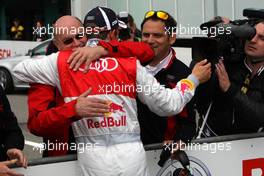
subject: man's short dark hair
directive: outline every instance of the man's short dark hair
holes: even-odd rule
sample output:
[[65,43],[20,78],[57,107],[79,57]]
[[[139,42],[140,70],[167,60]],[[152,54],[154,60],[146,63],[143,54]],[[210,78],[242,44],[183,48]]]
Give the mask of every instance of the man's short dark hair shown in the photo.
[[166,13],[168,14],[168,18],[165,20],[164,20],[160,18],[156,15],[158,13],[154,12],[156,13],[152,16],[148,18],[144,18],[143,22],[141,24],[141,32],[143,29],[143,25],[149,20],[157,21],[161,21],[164,22],[166,29],[170,29],[170,31],[176,32],[177,23],[175,19],[168,13],[164,11],[161,11]]
[[260,19],[256,21],[256,24],[263,23],[264,23],[264,19]]

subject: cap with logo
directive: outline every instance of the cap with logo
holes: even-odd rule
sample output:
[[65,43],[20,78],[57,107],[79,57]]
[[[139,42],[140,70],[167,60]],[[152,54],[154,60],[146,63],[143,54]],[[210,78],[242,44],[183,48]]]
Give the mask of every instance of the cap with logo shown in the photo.
[[112,10],[108,8],[104,7],[99,7],[94,8],[87,13],[84,20],[84,26],[88,28],[89,24],[94,24],[99,27],[103,31],[111,30],[112,29],[116,29],[119,27],[123,28],[127,28],[126,24],[118,19],[115,12]]

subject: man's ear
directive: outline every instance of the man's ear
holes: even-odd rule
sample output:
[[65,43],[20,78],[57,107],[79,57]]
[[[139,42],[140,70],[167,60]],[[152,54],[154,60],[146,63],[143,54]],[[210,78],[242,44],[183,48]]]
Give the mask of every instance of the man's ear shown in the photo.
[[173,45],[175,43],[176,39],[176,34],[171,35],[170,33],[169,39],[170,45]]

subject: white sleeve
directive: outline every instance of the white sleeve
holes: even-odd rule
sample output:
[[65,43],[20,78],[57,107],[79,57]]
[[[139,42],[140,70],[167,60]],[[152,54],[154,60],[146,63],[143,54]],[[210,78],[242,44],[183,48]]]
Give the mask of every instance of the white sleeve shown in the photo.
[[24,81],[22,82],[37,83],[46,84],[54,86],[59,86],[59,81],[57,65],[57,61],[58,53],[55,53],[48,56],[45,56],[41,58],[27,59],[21,62],[18,65],[17,64],[13,70],[14,76],[19,80]]
[[174,89],[169,89],[159,84],[159,82],[149,73],[148,73],[146,69],[137,62],[137,73],[136,77],[137,85],[137,94],[142,103],[146,104],[150,109],[152,111],[160,116],[169,116],[174,115],[180,113],[187,103],[191,100],[194,95],[195,88],[198,86],[199,82],[197,78],[193,75],[189,75],[187,79],[182,79],[184,80],[179,81]]

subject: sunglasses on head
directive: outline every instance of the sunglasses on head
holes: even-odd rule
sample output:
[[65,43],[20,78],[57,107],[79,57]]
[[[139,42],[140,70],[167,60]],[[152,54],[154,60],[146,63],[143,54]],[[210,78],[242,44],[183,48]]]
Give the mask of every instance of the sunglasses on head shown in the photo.
[[76,34],[76,35],[70,38],[65,38],[67,39],[63,40],[63,44],[68,45],[72,43],[73,43],[75,37],[76,40],[79,40],[84,37],[84,34]]
[[156,15],[157,18],[158,16],[158,18],[163,20],[167,20],[169,17],[168,13],[167,13],[163,11],[156,11],[150,10],[152,11],[148,11],[145,15],[145,19],[152,17],[152,16]]

